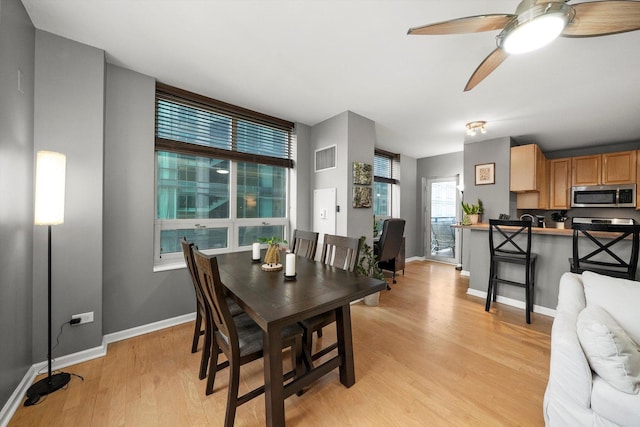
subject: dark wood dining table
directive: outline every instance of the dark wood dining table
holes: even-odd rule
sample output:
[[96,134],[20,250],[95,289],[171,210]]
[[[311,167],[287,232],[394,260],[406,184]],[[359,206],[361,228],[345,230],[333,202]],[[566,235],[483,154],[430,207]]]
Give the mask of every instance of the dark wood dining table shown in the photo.
[[[286,266],[280,271],[272,272],[262,271],[260,263],[251,263],[251,251],[224,254],[217,256],[221,279],[239,305],[263,329],[264,347],[265,413],[267,426],[285,426],[284,399],[310,385],[316,380],[334,369],[339,368],[340,382],[350,388],[355,382],[354,356],[352,338],[350,302],[387,288],[385,281],[349,272],[301,257],[296,257],[296,280],[285,280],[284,273]],[[337,334],[338,354],[334,357],[306,372],[285,385],[283,379],[281,329],[285,326],[330,310],[335,310]],[[283,266],[286,257],[282,256]]]

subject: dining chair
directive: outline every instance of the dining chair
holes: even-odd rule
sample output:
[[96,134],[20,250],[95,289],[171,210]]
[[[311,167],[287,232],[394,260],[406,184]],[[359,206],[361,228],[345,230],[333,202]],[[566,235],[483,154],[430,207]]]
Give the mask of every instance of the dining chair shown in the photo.
[[[180,241],[186,265],[191,277],[196,296],[196,318],[192,343],[191,352],[195,353],[198,347],[200,336],[204,336],[204,342],[199,373],[199,379],[204,379],[207,374],[207,365],[210,357],[211,341],[213,338],[213,331],[209,329],[215,326],[207,321],[207,306],[205,302],[203,291],[197,271],[193,255],[194,243],[188,242],[184,236]],[[228,296],[227,301],[232,317],[241,313],[244,311]]]
[[[263,330],[245,313],[235,316],[231,315],[225,294],[226,289],[221,281],[216,257],[206,255],[194,248],[193,253],[208,310],[209,320],[217,326],[214,331],[215,337],[211,342],[211,355],[206,388],[206,396],[212,394],[217,371],[229,367],[229,374],[228,397],[225,418],[225,427],[233,426],[237,407],[264,393],[264,385],[239,396],[240,366],[263,357]],[[292,370],[284,374],[283,381],[293,378],[304,373],[302,358],[302,340],[303,330],[299,325],[293,324],[282,328],[282,349],[291,348]],[[225,355],[227,360],[218,365],[218,356],[219,350]]]
[[[324,234],[322,246],[322,251],[320,260],[323,264],[328,265],[349,271],[354,271],[358,261],[360,240],[355,238],[326,234]],[[301,321],[300,324],[304,330],[303,341],[304,361],[308,370],[313,367],[313,362],[323,356],[337,348],[337,342],[327,346],[313,354],[313,332],[317,333],[318,338],[322,337],[322,328],[336,322],[335,312],[331,310]]]
[[395,260],[399,253],[402,245],[403,236],[405,225],[405,220],[398,218],[393,218],[384,220],[381,237],[377,243],[374,243],[374,253],[378,260],[378,267],[383,270],[389,270],[393,272],[392,277],[392,282],[396,284]]
[[[640,232],[640,225],[634,221],[634,225],[576,223],[572,224],[573,234],[572,256],[569,260],[572,273],[581,273],[585,271],[590,271],[614,277],[636,280],[636,275],[639,252]],[[628,240],[631,235],[630,248],[626,249],[621,248]],[[580,256],[586,252],[586,255]]]
[[319,233],[315,232],[300,230],[296,229],[293,234],[291,252],[297,255],[302,256],[308,259],[315,259]]
[[[489,219],[489,228],[490,266],[488,287],[485,308],[485,312],[490,310],[491,301],[496,302],[498,284],[506,284],[525,288],[525,303],[526,323],[531,324],[530,314],[533,308],[535,273],[537,254],[531,252],[531,234],[532,222],[524,220],[509,220]],[[500,277],[499,272],[499,267],[501,263],[524,265],[524,283]],[[515,238],[524,238],[523,242]]]

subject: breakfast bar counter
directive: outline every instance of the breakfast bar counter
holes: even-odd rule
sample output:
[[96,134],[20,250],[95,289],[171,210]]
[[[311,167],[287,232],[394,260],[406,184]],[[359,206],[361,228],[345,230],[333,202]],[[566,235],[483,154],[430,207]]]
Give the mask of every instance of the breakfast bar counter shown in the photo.
[[[572,229],[544,228],[532,228],[532,243],[531,250],[538,255],[537,266],[535,274],[534,305],[534,312],[553,315],[557,304],[558,290],[560,278],[564,272],[570,271],[569,259],[572,255]],[[465,226],[452,226],[463,230],[464,241],[463,270],[469,272],[469,285],[468,294],[485,298],[488,284],[490,261],[488,234],[489,223],[480,223],[475,225]],[[524,290],[513,286],[499,286],[498,291],[498,301],[524,309]],[[505,265],[501,269],[501,275],[511,279],[521,281],[524,273],[521,266]],[[628,244],[630,249],[630,240]]]

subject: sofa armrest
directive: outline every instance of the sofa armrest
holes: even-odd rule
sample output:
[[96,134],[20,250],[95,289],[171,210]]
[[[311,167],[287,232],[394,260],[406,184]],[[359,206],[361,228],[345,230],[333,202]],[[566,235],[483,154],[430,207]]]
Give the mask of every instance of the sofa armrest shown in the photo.
[[[562,425],[566,422],[565,415],[570,413],[574,420],[576,425],[586,425],[594,419],[591,411],[592,373],[579,341],[577,333],[577,317],[579,313],[585,306],[585,298],[580,275],[566,273],[561,277],[557,312],[553,323],[551,335],[551,351],[549,380],[545,394],[544,413],[547,425]],[[561,422],[557,417],[563,417]]]

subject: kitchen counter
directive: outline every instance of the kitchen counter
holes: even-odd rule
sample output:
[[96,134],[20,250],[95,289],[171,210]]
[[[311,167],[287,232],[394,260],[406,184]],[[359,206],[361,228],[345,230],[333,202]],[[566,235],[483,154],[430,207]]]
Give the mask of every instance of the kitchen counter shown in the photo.
[[[573,235],[573,229],[542,228],[534,227],[532,231],[532,252],[538,256],[535,278],[534,301],[534,312],[550,315],[554,315],[557,304],[558,289],[560,278],[564,272],[570,271],[569,259],[572,255]],[[488,237],[489,223],[484,223],[469,226],[455,225],[451,226],[463,230],[464,249],[466,256],[462,271],[469,272],[469,285],[468,294],[485,298],[488,284],[490,260]],[[513,286],[503,285],[498,287],[498,301],[524,309],[524,289]],[[500,269],[502,276],[512,280],[523,281],[524,273],[522,266],[501,264]],[[526,236],[519,236],[515,240],[524,242]],[[623,250],[630,250],[632,241],[628,241],[628,248]],[[534,314],[532,321],[536,322]]]

